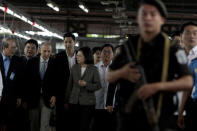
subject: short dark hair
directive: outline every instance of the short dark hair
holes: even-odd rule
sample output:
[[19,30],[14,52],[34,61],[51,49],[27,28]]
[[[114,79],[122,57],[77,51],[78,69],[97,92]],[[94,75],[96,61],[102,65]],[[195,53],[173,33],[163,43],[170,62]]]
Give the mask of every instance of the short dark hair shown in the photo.
[[111,47],[111,48],[114,53],[114,47],[110,44],[105,44],[101,47],[101,51],[106,47]]
[[121,45],[116,45],[118,46],[115,46],[114,50],[116,50],[116,49],[121,47]]
[[165,18],[168,16],[167,10],[165,5],[164,4],[161,0],[141,0],[140,2],[140,6],[139,7],[144,4],[152,5],[153,6],[157,8],[161,15],[162,16]]
[[79,52],[80,50],[83,54],[85,58],[85,64],[93,64],[93,58],[91,49],[89,47],[85,46],[86,47],[82,47],[77,51]]
[[72,38],[75,42],[75,37],[72,33],[68,32],[69,33],[65,33],[63,37],[65,41],[66,36],[67,37],[72,37]]
[[33,44],[37,47],[35,48],[38,49],[38,42],[37,41],[33,39],[30,39],[25,42],[25,46],[29,43]]
[[197,28],[197,23],[193,22],[194,21],[190,21],[185,23],[181,26],[180,32],[183,33],[185,28],[185,27],[190,26],[196,26]]
[[101,51],[101,47],[95,47],[93,48],[92,49],[92,54],[94,55],[97,51]]

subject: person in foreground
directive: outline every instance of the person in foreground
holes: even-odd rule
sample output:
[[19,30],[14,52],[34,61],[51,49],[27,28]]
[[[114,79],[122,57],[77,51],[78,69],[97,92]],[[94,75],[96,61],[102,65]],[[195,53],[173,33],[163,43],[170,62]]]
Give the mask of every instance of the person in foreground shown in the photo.
[[[193,84],[192,79],[191,73],[187,65],[187,58],[184,50],[180,48],[177,44],[173,42],[170,44],[169,38],[165,33],[161,32],[161,27],[165,22],[167,16],[167,12],[165,7],[163,3],[159,0],[142,0],[140,3],[137,15],[137,22],[139,26],[140,31],[138,36],[130,38],[121,49],[120,54],[116,56],[112,63],[109,67],[109,69],[106,75],[107,80],[111,83],[117,82],[118,81],[120,85],[119,94],[117,101],[119,106],[118,111],[120,121],[118,125],[118,130],[122,131],[135,130],[147,130],[145,131],[158,130],[163,131],[169,129],[173,129],[177,122],[172,122],[171,119],[174,113],[173,96],[177,91],[182,90],[191,90]],[[150,107],[154,109],[154,113],[152,114],[152,118],[156,118],[156,122],[152,124],[144,107],[145,103],[152,98],[154,106]],[[135,91],[137,85],[141,85],[140,86],[137,91],[137,99],[130,108],[130,113],[126,113],[125,110],[128,104],[132,99],[130,99],[131,94]],[[139,84],[139,80],[146,76],[147,83]],[[141,65],[144,70],[144,73],[140,70],[134,65]],[[133,61],[129,61],[128,55],[132,57]]]

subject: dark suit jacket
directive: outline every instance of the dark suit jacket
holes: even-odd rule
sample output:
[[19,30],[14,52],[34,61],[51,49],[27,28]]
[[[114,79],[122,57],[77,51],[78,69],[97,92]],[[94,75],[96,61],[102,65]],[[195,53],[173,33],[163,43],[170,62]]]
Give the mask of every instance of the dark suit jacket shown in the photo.
[[39,103],[41,95],[41,87],[42,89],[42,93],[45,105],[48,107],[50,107],[50,98],[53,96],[55,96],[54,89],[53,85],[51,85],[54,76],[53,75],[53,59],[51,58],[49,59],[48,64],[43,80],[41,80],[40,75],[40,57],[38,56],[29,60],[28,60],[26,69],[25,73],[26,79],[26,88],[28,88],[28,94],[27,103],[30,109],[31,108],[35,108],[39,106]]
[[[85,71],[83,75],[81,77],[81,66],[80,64],[76,64],[72,67],[71,74],[69,80],[68,87],[66,93],[65,102],[68,103],[68,102],[72,104],[77,104],[79,103],[81,105],[95,105],[96,101],[95,95],[94,92],[95,91],[101,88],[99,73],[97,67],[96,67],[93,65],[89,65],[87,66]],[[85,87],[81,87],[78,83],[79,80],[83,80],[86,81],[87,85]]]
[[0,67],[2,75],[3,81],[3,88],[2,99],[1,103],[7,105],[5,106],[10,107],[12,108],[16,106],[16,98],[21,98],[21,86],[19,81],[21,70],[21,60],[16,56],[12,56],[10,63],[9,70],[8,68],[7,78],[5,75],[4,61],[3,60],[2,54],[0,54]]
[[63,51],[59,53],[55,56],[55,67],[54,72],[55,76],[53,85],[59,88],[56,88],[57,104],[64,104],[65,95],[66,87],[67,89],[68,80],[70,75],[69,64],[66,52],[64,51]]

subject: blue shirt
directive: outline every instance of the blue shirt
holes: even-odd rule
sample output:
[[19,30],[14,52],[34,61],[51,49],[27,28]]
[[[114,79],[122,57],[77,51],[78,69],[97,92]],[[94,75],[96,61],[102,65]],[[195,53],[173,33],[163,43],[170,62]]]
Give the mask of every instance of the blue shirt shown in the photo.
[[5,75],[7,78],[7,75],[9,68],[11,60],[11,57],[9,57],[7,58],[2,52],[3,61],[4,63]]
[[194,82],[192,94],[191,96],[193,97],[191,98],[197,100],[197,58],[196,58],[192,60],[189,66],[192,72],[193,76],[193,82]]

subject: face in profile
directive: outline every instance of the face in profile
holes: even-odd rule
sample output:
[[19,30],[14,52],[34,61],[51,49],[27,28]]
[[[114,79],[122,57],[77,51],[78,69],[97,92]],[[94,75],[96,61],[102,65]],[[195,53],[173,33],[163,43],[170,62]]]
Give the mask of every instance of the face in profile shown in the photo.
[[102,51],[98,50],[93,54],[93,58],[96,63],[98,63],[101,59],[101,52]]
[[4,48],[3,52],[4,50],[4,55],[8,57],[10,57],[14,55],[17,49],[16,45],[14,41],[15,40],[11,40],[11,39],[7,41],[8,43],[8,48]]
[[85,58],[82,51],[78,51],[77,56],[77,62],[80,64],[85,64]]

